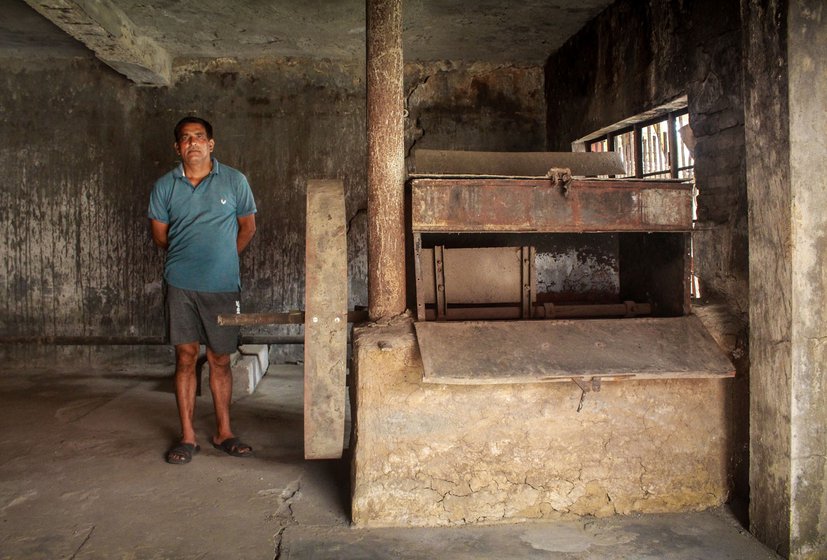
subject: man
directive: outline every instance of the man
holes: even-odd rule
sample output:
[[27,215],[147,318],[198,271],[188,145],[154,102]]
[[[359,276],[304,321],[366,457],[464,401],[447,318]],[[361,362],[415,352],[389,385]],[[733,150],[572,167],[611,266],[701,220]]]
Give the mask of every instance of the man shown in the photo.
[[239,255],[250,242],[256,230],[255,221],[256,206],[246,177],[237,170],[221,164],[212,155],[215,144],[212,127],[205,119],[185,116],[176,126],[174,147],[182,163],[158,180],[151,194],[148,214],[154,243],[167,251],[164,275],[166,292],[165,301],[170,341],[175,346],[176,362],[175,381],[177,405],[182,432],[180,441],[167,452],[166,461],[172,464],[186,464],[200,450],[193,425],[196,389],[196,364],[200,344],[206,344],[210,370],[210,383],[216,418],[217,432],[211,439],[213,446],[233,456],[250,457],[253,449],[233,434],[230,423],[230,405],[232,390],[230,356],[237,348],[239,331],[237,327],[218,327],[216,315],[240,312],[240,288]]

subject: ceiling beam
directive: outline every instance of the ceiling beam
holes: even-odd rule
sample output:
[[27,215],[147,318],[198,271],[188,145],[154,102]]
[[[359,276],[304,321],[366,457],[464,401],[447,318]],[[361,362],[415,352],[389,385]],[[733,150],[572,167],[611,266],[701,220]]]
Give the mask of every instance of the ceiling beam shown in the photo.
[[171,85],[171,56],[151,38],[141,35],[139,30],[123,11],[109,0],[25,0],[29,5],[64,31],[87,46],[100,60],[139,85],[156,86]]

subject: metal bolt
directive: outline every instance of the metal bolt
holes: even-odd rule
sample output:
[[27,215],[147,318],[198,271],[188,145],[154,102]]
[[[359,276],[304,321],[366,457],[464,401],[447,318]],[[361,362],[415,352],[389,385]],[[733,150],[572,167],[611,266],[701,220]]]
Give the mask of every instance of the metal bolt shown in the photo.
[[338,324],[339,322],[340,324],[341,320],[339,317],[335,317],[334,322]]
[[318,323],[319,320],[318,317],[313,317],[312,320],[313,323]]

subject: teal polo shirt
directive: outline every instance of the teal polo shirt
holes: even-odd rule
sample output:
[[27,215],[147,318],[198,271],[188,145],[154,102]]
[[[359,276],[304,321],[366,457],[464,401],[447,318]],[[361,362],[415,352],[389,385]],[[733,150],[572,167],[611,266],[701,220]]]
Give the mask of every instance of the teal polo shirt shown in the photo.
[[161,177],[155,184],[150,197],[148,213],[149,218],[169,225],[168,236],[169,244],[166,256],[164,277],[167,283],[181,289],[206,292],[236,292],[240,290],[239,258],[237,251],[238,218],[255,213],[256,207],[248,181],[242,173],[213,159],[212,171],[195,188],[188,180],[181,165]]

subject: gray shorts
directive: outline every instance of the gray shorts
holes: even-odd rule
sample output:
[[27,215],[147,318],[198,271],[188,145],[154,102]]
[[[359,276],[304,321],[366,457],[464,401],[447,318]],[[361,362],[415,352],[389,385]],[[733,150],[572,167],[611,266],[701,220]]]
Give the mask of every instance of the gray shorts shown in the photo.
[[225,292],[215,293],[184,290],[166,284],[165,310],[167,317],[168,336],[170,343],[174,345],[198,342],[207,346],[216,354],[230,354],[237,350],[239,339],[240,327],[232,326],[218,326],[217,321],[218,314],[231,314],[240,313],[240,292]]

